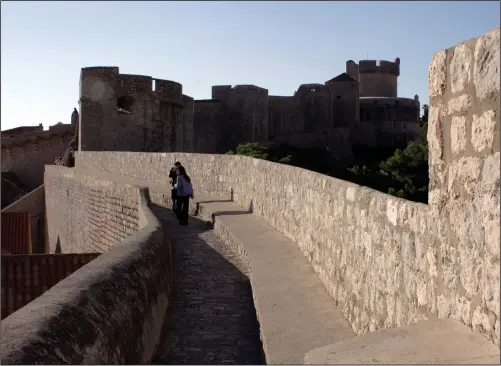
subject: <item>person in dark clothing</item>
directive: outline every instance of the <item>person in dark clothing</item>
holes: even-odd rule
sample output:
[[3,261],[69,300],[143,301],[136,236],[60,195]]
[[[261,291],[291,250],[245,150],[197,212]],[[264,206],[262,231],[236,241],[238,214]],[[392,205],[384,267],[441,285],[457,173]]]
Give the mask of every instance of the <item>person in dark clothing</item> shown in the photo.
[[177,217],[179,220],[180,225],[188,225],[189,198],[194,199],[192,186],[190,177],[188,176],[184,167],[180,166],[177,170],[178,178],[177,176],[175,187],[177,194]]
[[177,178],[177,168],[181,166],[181,162],[175,162],[169,173],[169,180],[172,186],[171,190],[172,208],[173,213],[176,213],[177,202],[177,198],[176,189],[174,188]]

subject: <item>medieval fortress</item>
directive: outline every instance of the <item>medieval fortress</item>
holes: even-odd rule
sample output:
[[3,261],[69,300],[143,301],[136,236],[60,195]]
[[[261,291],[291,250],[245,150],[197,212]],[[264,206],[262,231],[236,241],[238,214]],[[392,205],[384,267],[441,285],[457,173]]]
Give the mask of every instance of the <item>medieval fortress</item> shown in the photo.
[[[346,62],[346,71],[323,84],[303,84],[290,96],[268,96],[268,90],[252,85],[212,86],[212,99],[196,100],[182,93],[182,85],[176,82],[138,75],[119,74],[119,67],[90,67],[81,69],[79,113],[75,110],[71,117],[71,124],[57,124],[46,131],[24,127],[2,132],[2,173],[9,174],[13,173],[31,190],[42,184],[44,165],[53,163],[57,156],[63,157],[71,141],[72,150],[90,151],[179,152],[214,153],[227,153],[241,143],[254,142],[265,144],[285,143],[297,147],[327,147],[334,161],[349,165],[353,160],[352,146],[397,148],[416,138],[420,131],[419,119],[420,105],[417,95],[413,99],[397,97],[397,79],[400,74],[400,59],[396,57],[395,62],[367,60]],[[5,196],[6,203],[14,199]]]
[[266,89],[254,85],[212,86],[212,100],[196,100],[183,94],[182,85],[176,82],[138,75],[119,74],[119,67],[91,67],[82,69],[80,81],[80,103],[79,150],[165,152],[176,151],[206,153],[224,153],[244,142],[281,142],[299,146],[325,146],[330,148],[334,158],[348,160],[352,157],[351,144],[360,144],[372,147],[382,146],[395,147],[404,145],[419,133],[419,117],[420,105],[417,95],[413,99],[397,97],[397,79],[400,73],[400,61],[397,57],[394,62],[365,60],[357,64],[351,60],[346,63],[346,72],[322,84],[302,84],[292,96],[271,96]]

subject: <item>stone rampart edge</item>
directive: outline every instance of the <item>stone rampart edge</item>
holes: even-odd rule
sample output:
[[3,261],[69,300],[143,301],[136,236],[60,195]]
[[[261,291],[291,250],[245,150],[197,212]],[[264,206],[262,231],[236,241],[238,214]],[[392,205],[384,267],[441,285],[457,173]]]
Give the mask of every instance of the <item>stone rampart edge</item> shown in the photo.
[[147,187],[139,187],[140,230],[74,273],[29,304],[5,319],[1,323],[2,343],[0,347],[0,353],[3,364],[145,364],[149,363],[154,354],[169,301],[172,281],[172,262],[170,245],[166,245],[162,226],[149,207],[149,192]]

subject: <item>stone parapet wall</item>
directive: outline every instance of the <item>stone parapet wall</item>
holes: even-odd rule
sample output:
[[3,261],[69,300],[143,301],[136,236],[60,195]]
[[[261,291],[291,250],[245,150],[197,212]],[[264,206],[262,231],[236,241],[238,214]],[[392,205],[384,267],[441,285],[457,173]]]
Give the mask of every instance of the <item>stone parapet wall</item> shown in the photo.
[[403,326],[419,320],[439,316],[444,294],[435,289],[435,278],[444,278],[436,253],[440,247],[435,222],[430,215],[428,206],[395,198],[377,191],[306,170],[242,156],[212,155],[174,153],[152,154],[142,153],[79,152],[76,157],[77,168],[98,169],[115,174],[125,175],[159,184],[167,185],[168,170],[174,161],[180,161],[187,169],[194,183],[195,194],[206,194],[230,198],[231,192],[235,201],[245,207],[251,207],[254,213],[264,219],[273,227],[297,243],[300,249],[310,262],[334,300],[341,308],[357,334],[388,327]]
[[45,200],[48,235],[48,248],[50,253],[55,253],[59,242],[62,253],[73,253],[104,252],[113,246],[121,242],[140,228],[139,213],[138,214],[139,187],[125,183],[119,184],[108,177],[104,178],[91,172],[82,172],[74,169],[58,166],[46,166],[45,177]]
[[[60,282],[35,300],[1,321],[2,341],[0,345],[0,356],[3,364],[149,364],[156,349],[170,297],[172,282],[172,262],[170,242],[165,238],[161,224],[149,208],[149,195],[147,189],[137,187],[137,210],[140,229],[136,232]],[[77,172],[71,179],[68,172],[53,172],[48,173],[48,178],[54,178],[58,173],[63,183],[60,187],[65,192],[67,187],[75,187]],[[106,191],[107,185],[91,176],[86,178],[79,178],[83,185],[90,185],[90,181],[94,179],[94,187]],[[64,212],[78,220],[83,211]],[[122,184],[119,178],[115,183],[114,189],[120,193]]]
[[441,293],[440,300],[439,316],[456,318],[492,339],[499,345],[500,323],[500,137],[500,28],[496,28],[478,38],[464,42],[454,47],[434,53],[429,70],[429,84],[430,104],[428,133],[430,174],[429,201],[431,212],[439,227],[440,245],[436,252],[444,277],[436,283]]

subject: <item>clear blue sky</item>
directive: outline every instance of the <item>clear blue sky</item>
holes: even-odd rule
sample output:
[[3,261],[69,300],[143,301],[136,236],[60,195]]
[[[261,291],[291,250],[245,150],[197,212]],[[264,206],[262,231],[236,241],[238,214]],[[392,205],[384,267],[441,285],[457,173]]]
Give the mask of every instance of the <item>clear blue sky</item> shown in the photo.
[[428,100],[427,79],[428,67],[433,53],[484,33],[500,24],[500,2],[430,2],[241,2],[1,2],[1,130],[24,125],[36,125],[42,121],[45,128],[60,121],[68,124],[73,107],[78,107],[78,87],[80,68],[88,66],[119,66],[122,73],[141,74],[181,82],[184,93],[197,99],[210,98],[212,85],[237,84],[252,84],[269,89],[271,95],[291,95],[301,83],[324,82],[344,71],[346,60],[374,59],[393,60],[397,56],[401,58],[401,75],[399,79],[399,96],[412,97],[417,93],[425,104]]

